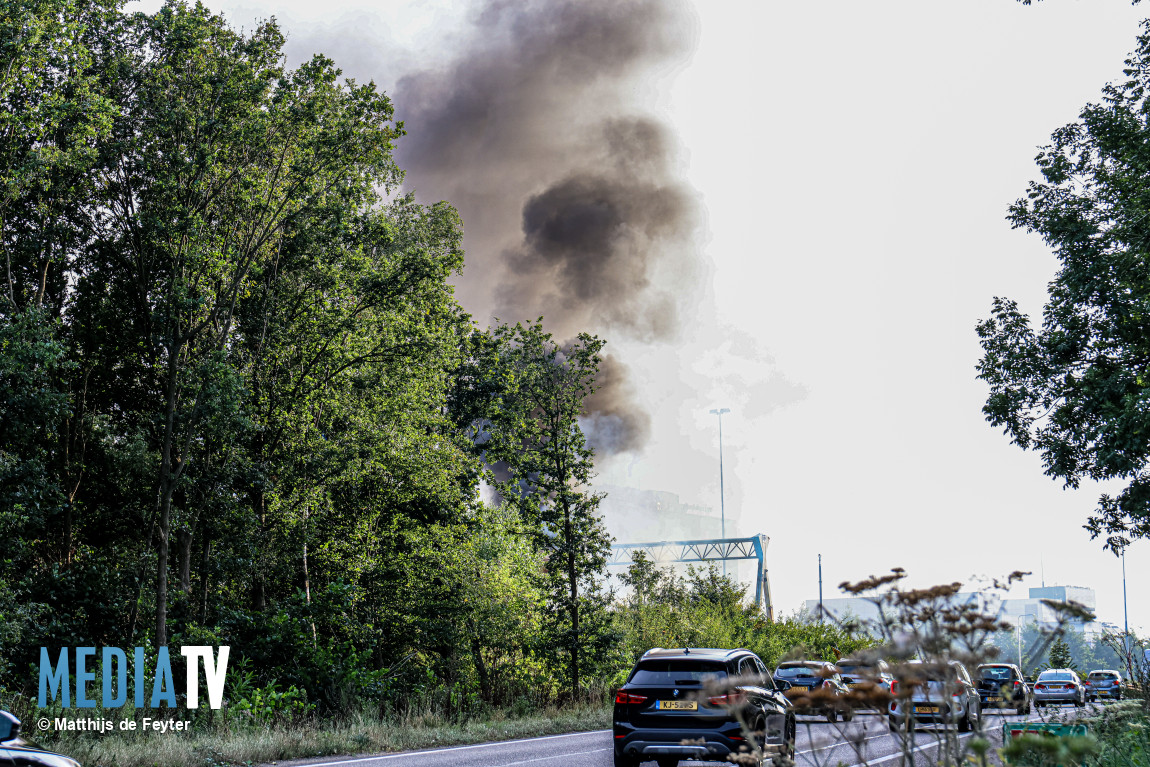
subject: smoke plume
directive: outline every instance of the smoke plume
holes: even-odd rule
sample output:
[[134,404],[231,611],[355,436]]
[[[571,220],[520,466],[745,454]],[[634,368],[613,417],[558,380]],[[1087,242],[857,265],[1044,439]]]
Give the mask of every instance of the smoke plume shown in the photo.
[[[402,78],[392,95],[409,134],[398,143],[398,160],[408,173],[406,185],[425,201],[447,199],[459,209],[464,220],[467,267],[456,288],[461,302],[480,321],[544,318],[545,326],[561,340],[583,330],[625,342],[660,343],[676,339],[684,309],[696,300],[701,262],[698,251],[703,218],[697,194],[684,180],[677,142],[653,106],[658,79],[685,61],[693,48],[694,22],[687,5],[666,0],[489,0],[475,12],[473,33],[450,60]],[[624,363],[608,355],[585,422],[592,444],[602,453],[640,449],[647,435],[650,418],[636,401]]]

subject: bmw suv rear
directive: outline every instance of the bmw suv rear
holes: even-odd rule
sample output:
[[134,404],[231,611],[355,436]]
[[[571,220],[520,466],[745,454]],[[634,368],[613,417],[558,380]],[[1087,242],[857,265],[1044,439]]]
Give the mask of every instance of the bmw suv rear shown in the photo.
[[[727,762],[728,755],[750,751],[758,744],[765,755],[794,759],[795,720],[792,706],[773,682],[762,661],[750,651],[701,648],[655,649],[644,654],[616,694],[613,717],[614,767],[635,767],[640,761],[656,760],[660,767],[675,767],[681,759]],[[740,724],[740,715],[750,728],[750,733]]]

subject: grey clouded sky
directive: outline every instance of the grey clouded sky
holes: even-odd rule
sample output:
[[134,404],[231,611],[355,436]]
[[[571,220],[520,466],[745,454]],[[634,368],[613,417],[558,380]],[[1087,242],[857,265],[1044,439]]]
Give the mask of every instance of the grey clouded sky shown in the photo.
[[[816,565],[809,542],[820,538],[828,594],[838,582],[902,565],[921,584],[1022,570],[1045,571],[1046,583],[1095,587],[1102,620],[1122,623],[1121,564],[1080,528],[1101,490],[1094,485],[1070,492],[1043,475],[1038,455],[1022,453],[982,420],[985,387],[973,377],[979,350],[974,328],[996,294],[1014,297],[1031,313],[1039,311],[1056,263],[1037,236],[1011,230],[1003,215],[1033,177],[1035,149],[1119,74],[1147,8],[1119,0],[1048,0],[1027,8],[1011,0],[825,0],[821,2],[448,2],[340,0],[208,0],[238,25],[275,14],[288,34],[292,63],[321,50],[359,79],[373,79],[392,95],[412,131],[398,150],[417,195],[456,202],[464,213],[469,264],[459,294],[477,318],[527,319],[542,311],[562,333],[585,327],[608,338],[618,383],[603,409],[608,446],[645,445],[603,462],[604,481],[678,493],[687,502],[718,505],[717,430],[710,408],[723,405],[728,509],[740,516],[738,534],[767,533],[775,603],[786,613],[816,595]],[[1150,629],[1150,606],[1139,587],[1150,582],[1150,542],[1138,542],[1127,555],[1131,625]],[[579,247],[609,254],[587,271]],[[1002,540],[1021,543],[1021,558],[1003,555]]]

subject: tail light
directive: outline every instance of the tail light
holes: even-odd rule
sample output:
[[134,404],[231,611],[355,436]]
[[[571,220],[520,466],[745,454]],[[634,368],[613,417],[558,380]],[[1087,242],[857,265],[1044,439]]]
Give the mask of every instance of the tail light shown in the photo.
[[1041,683],[1034,686],[1034,689],[1038,690],[1042,689],[1046,689],[1046,685]]
[[892,696],[896,696],[898,693],[898,689],[899,685],[897,680],[892,680],[890,686]]
[[621,691],[618,691],[615,697],[615,703],[624,705],[633,704],[640,704],[645,702],[649,699],[645,696],[637,695]]
[[1016,680],[1013,684],[1016,688],[1020,686],[1021,686],[1021,682]]
[[821,686],[825,688],[833,688],[834,686],[832,681],[828,679],[823,681]]
[[1086,686],[1091,686],[1091,681],[1088,680],[1084,682],[1085,687]]
[[739,692],[735,692],[722,695],[709,697],[707,702],[713,706],[735,706],[742,705],[746,699],[746,694]]

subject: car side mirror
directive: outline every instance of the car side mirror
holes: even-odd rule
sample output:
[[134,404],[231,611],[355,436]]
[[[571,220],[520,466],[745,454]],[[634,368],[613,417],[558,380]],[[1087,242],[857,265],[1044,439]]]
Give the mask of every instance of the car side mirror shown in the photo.
[[780,692],[784,692],[792,687],[791,683],[783,680],[779,680],[775,682],[776,687]]
[[13,715],[6,711],[0,710],[0,742],[11,740],[17,738],[20,732],[20,721]]

